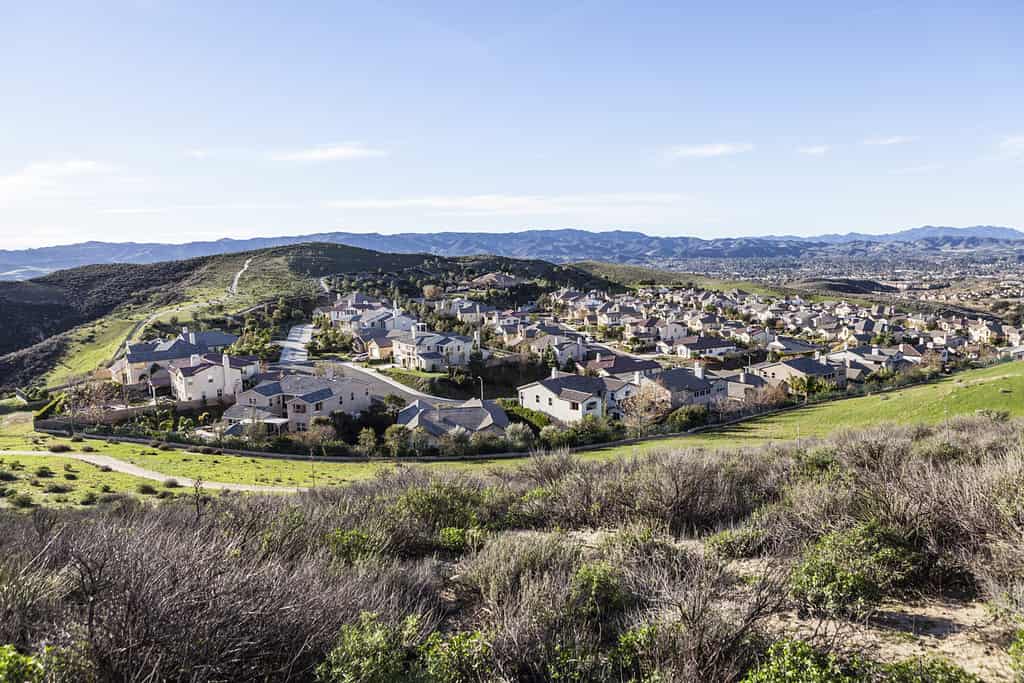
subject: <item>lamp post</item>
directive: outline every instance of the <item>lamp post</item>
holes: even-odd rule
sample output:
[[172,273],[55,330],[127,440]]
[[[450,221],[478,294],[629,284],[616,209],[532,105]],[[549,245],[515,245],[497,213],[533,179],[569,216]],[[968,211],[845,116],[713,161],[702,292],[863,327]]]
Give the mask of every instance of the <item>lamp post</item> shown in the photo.
[[484,397],[484,381],[482,377],[483,376],[477,376],[478,381],[479,379],[480,385],[480,398],[483,403]]

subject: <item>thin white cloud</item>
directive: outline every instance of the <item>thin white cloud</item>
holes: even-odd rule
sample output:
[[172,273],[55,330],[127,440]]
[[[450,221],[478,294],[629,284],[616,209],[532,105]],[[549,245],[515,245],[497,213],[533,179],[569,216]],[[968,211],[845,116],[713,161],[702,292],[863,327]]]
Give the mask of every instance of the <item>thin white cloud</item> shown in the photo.
[[889,171],[889,175],[914,175],[931,173],[945,169],[945,164],[934,163],[936,164],[925,164],[893,169]]
[[362,143],[351,142],[297,150],[288,152],[271,154],[270,158],[275,161],[300,162],[311,162],[349,160],[382,157],[387,155],[386,150],[370,147]]
[[749,152],[754,149],[754,145],[749,143],[710,143],[695,145],[680,145],[671,147],[667,151],[667,156],[671,159],[696,158],[711,158],[729,156]]
[[0,206],[5,206],[59,191],[67,186],[68,182],[76,178],[95,175],[111,170],[107,164],[91,160],[67,160],[56,162],[40,162],[32,163],[9,175],[0,176]]
[[158,206],[117,207],[102,209],[100,213],[110,215],[149,215],[201,211],[258,211],[297,210],[308,208],[308,205],[293,203],[227,203],[223,204],[190,204]]
[[811,146],[805,146],[798,148],[798,152],[804,155],[811,156],[823,156],[827,154],[831,151],[831,145],[813,145]]
[[193,148],[185,150],[185,156],[194,159],[201,160],[209,158],[212,152],[208,149],[202,148]]
[[912,136],[902,136],[898,135],[896,136],[878,137],[866,139],[863,144],[873,146],[888,146],[904,144],[912,142],[916,140],[916,138]]
[[672,193],[613,193],[607,194],[549,195],[515,195],[489,194],[454,196],[432,196],[404,198],[335,200],[327,202],[329,208],[356,211],[379,211],[415,209],[452,215],[542,215],[565,214],[596,214],[633,208],[670,207],[683,205],[691,199],[687,195]]
[[1002,155],[1013,157],[1024,157],[1024,135],[1007,137],[999,143],[999,149]]

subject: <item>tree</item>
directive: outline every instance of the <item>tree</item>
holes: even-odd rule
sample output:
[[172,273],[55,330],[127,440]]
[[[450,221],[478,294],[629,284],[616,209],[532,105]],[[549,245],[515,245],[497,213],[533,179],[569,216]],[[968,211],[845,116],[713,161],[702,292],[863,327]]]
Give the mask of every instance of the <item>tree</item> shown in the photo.
[[515,450],[520,451],[529,449],[532,445],[534,440],[534,435],[532,430],[527,424],[521,423],[510,423],[505,430],[505,434],[510,446]]
[[388,427],[384,433],[384,447],[387,452],[394,457],[401,457],[409,454],[410,448],[410,432],[408,428],[403,425],[393,424]]
[[405,406],[407,402],[404,398],[395,394],[389,394],[385,397],[383,402],[387,412],[391,415],[397,415]]
[[377,447],[377,439],[376,434],[371,427],[365,427],[360,430],[357,442],[357,450],[367,457],[371,457],[376,453]]
[[430,450],[432,445],[430,435],[421,427],[417,427],[409,434],[409,448],[415,456],[425,456]]
[[309,425],[306,431],[296,432],[293,436],[294,439],[309,449],[309,454],[311,458],[315,455],[315,451],[319,448],[322,452],[322,455],[326,456],[326,443],[335,438],[336,433],[330,422],[325,418],[317,417]]
[[643,382],[635,394],[621,401],[622,421],[633,437],[642,437],[647,433],[650,427],[663,415],[667,408],[667,402],[662,399],[660,393],[652,382]]

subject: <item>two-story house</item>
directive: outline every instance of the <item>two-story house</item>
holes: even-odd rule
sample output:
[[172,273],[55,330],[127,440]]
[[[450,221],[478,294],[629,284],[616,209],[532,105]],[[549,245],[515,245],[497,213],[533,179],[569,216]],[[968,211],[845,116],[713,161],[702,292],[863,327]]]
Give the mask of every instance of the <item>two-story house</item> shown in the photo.
[[564,424],[577,422],[586,416],[621,417],[621,402],[635,394],[638,389],[636,384],[612,377],[597,377],[563,373],[553,369],[551,377],[518,387],[518,394],[521,406],[542,412]]

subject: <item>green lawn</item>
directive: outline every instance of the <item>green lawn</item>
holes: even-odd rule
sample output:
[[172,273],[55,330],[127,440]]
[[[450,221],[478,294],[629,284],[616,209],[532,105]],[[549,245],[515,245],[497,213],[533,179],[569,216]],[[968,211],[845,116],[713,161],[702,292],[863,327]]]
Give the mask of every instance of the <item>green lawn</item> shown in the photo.
[[0,508],[12,506],[11,499],[18,494],[28,494],[31,498],[33,506],[60,507],[70,507],[81,506],[85,494],[90,493],[100,496],[108,492],[136,493],[140,485],[147,484],[158,490],[163,488],[159,483],[112,471],[103,471],[100,467],[70,458],[55,456],[6,455],[0,451],[0,489],[4,489],[6,496],[0,496]]

